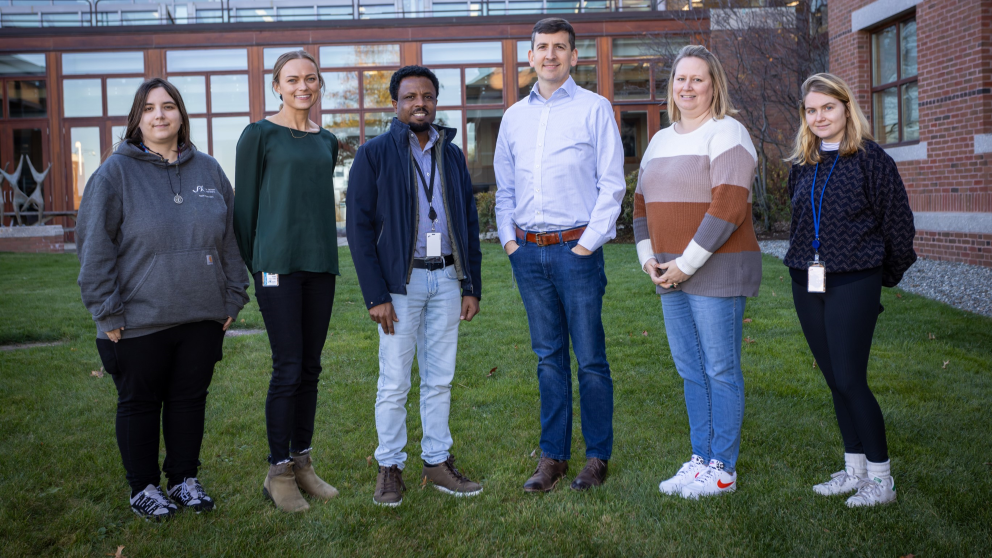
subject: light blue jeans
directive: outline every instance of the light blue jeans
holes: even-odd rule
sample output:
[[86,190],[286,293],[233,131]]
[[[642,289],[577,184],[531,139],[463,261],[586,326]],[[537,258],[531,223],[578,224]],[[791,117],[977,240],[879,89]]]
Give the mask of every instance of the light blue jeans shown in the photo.
[[684,381],[684,393],[689,420],[692,451],[707,461],[714,459],[721,461],[728,472],[734,472],[739,452],[744,408],[744,384],[741,366],[742,323],[746,297],[714,297],[688,294],[678,291],[661,296],[665,326],[673,359],[678,372]]
[[399,321],[394,324],[395,333],[387,336],[379,325],[380,342],[379,353],[380,370],[375,408],[375,417],[379,444],[374,455],[380,466],[396,465],[403,469],[407,454],[403,451],[407,442],[406,403],[411,384],[411,370],[415,351],[418,359],[420,378],[420,410],[423,434],[421,459],[430,464],[441,463],[447,459],[452,440],[448,423],[450,408],[450,390],[455,370],[461,306],[461,287],[453,265],[437,270],[413,269],[406,295],[391,294],[393,307]]

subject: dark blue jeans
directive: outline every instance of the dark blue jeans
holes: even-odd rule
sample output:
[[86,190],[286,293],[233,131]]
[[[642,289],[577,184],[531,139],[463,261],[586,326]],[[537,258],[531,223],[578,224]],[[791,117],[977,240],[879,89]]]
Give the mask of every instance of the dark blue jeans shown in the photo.
[[569,350],[569,338],[577,360],[582,434],[586,443],[586,457],[610,460],[613,443],[613,385],[605,348],[605,338],[601,315],[603,294],[607,283],[602,248],[588,256],[580,256],[571,251],[576,241],[540,247],[536,244],[519,241],[520,246],[509,258],[527,314],[533,349],[538,358],[537,374],[539,379],[541,433],[540,446],[543,456],[559,460],[570,460],[572,429],[572,381]]
[[300,271],[279,276],[279,286],[263,287],[261,273],[254,274],[256,299],[263,317],[271,348],[273,368],[265,408],[270,463],[275,464],[290,459],[290,451],[299,452],[310,448],[314,427],[322,351],[326,338],[333,305],[336,276],[332,274]]

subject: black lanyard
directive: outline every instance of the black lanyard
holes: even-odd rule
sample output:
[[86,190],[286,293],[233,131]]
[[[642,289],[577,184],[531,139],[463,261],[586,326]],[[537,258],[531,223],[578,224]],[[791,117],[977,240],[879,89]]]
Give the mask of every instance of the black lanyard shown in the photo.
[[413,155],[411,146],[411,156],[418,174],[423,184],[429,207],[428,217],[433,223],[437,218],[437,214],[432,205],[434,188],[434,181],[436,173],[436,157],[433,145],[431,151],[431,178],[429,186],[419,165],[415,156]]

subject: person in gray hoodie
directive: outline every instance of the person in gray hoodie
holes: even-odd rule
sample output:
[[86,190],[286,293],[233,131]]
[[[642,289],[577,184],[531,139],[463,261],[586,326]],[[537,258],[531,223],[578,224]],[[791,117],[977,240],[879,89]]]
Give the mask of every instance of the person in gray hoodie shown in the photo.
[[[147,519],[168,519],[178,510],[177,504],[202,512],[215,507],[197,478],[207,392],[216,362],[221,359],[224,333],[246,303],[248,276],[233,233],[234,190],[217,161],[196,149],[189,139],[189,120],[179,91],[169,82],[156,78],[141,84],[136,94],[123,141],[87,182],[78,214],[76,240],[81,269],[78,280],[83,301],[97,325],[97,349],[119,392],[116,425],[117,439],[131,493],[131,510]],[[159,486],[161,474],[158,461],[160,423],[167,453],[162,467],[168,479],[168,497]]]

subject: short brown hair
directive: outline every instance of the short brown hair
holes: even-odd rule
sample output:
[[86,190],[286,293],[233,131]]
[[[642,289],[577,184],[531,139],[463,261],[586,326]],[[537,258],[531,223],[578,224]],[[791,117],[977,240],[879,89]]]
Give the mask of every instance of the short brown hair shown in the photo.
[[144,141],[140,127],[142,117],[149,93],[159,87],[163,88],[176,104],[181,116],[181,120],[177,143],[179,149],[193,145],[190,141],[190,126],[188,114],[179,90],[168,81],[162,78],[152,78],[139,86],[136,92],[128,118],[127,126],[122,141],[128,141],[134,144],[139,144]]
[[814,92],[835,98],[845,106],[848,116],[844,134],[839,151],[840,156],[849,156],[864,148],[864,141],[873,139],[868,122],[851,89],[840,77],[827,73],[820,73],[810,76],[803,84],[801,90],[802,94],[799,109],[800,123],[792,153],[786,161],[800,165],[816,164],[821,161],[820,147],[821,139],[813,133],[806,120],[805,111],[806,111],[805,100],[808,94]]
[[667,89],[667,108],[671,122],[681,121],[681,112],[675,103],[674,94],[674,81],[678,64],[682,59],[690,57],[698,58],[706,62],[714,86],[713,97],[710,108],[715,119],[721,119],[725,116],[732,116],[739,113],[733,106],[729,97],[729,88],[726,74],[719,60],[705,47],[701,45],[689,45],[682,47],[672,63]]
[[564,30],[568,32],[570,48],[573,52],[576,49],[575,44],[575,34],[574,29],[566,19],[552,17],[543,19],[537,22],[534,26],[532,31],[531,50],[534,49],[536,34],[554,34]]

